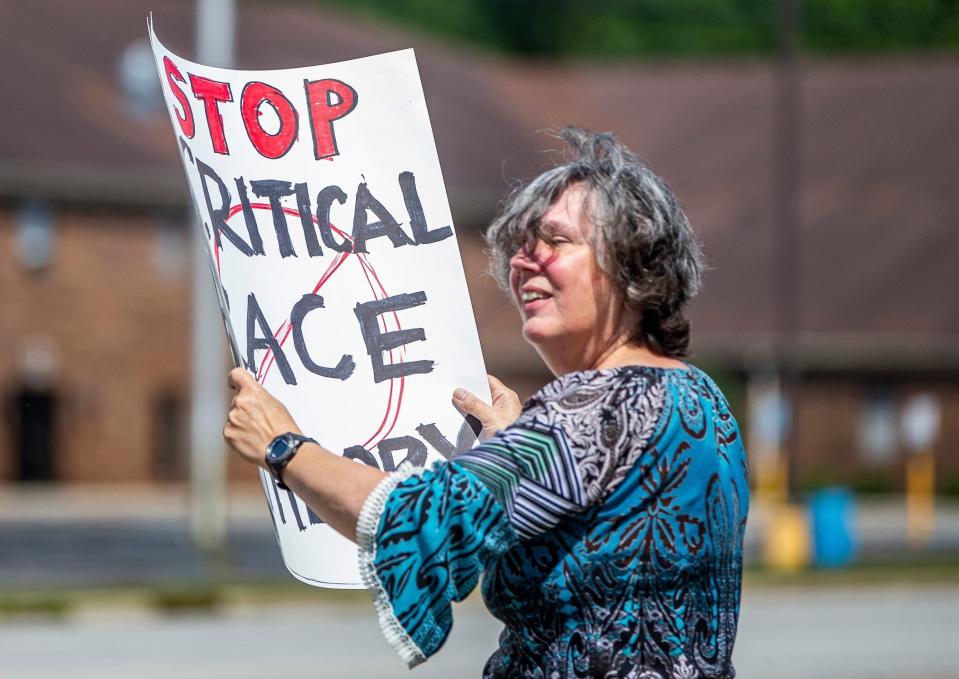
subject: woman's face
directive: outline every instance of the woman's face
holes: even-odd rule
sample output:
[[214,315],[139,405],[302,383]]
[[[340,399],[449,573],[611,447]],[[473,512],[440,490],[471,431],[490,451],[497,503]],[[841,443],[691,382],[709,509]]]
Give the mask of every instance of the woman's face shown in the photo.
[[598,265],[592,242],[593,227],[586,214],[588,192],[582,184],[574,184],[567,188],[544,215],[539,226],[541,237],[514,254],[510,261],[510,285],[523,321],[523,334],[540,352],[556,373],[592,366],[590,362],[605,351],[621,336],[620,325],[623,317],[622,296]]

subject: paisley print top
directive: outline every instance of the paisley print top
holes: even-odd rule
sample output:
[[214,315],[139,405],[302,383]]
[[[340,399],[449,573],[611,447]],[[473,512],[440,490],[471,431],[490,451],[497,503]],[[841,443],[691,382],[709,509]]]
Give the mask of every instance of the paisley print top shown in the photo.
[[525,403],[520,419],[481,445],[426,470],[405,468],[384,479],[366,501],[358,523],[361,573],[373,596],[385,636],[411,667],[439,650],[452,626],[451,602],[463,599],[483,576],[482,594],[491,613],[504,623],[499,649],[487,662],[483,677],[690,679],[735,677],[731,659],[739,611],[743,535],[748,506],[747,463],[738,428],[720,389],[700,370],[632,366],[567,374],[551,382]]

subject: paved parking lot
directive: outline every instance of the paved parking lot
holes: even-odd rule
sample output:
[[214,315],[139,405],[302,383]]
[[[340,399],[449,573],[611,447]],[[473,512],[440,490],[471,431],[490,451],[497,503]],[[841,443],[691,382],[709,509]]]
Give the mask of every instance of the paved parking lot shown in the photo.
[[[216,615],[163,616],[134,609],[92,609],[63,621],[34,620],[0,623],[1,676],[17,679],[101,679],[105,677],[201,679],[312,679],[324,677],[386,678],[406,675],[406,670],[377,631],[371,606],[357,605],[237,607]],[[765,588],[746,592],[735,657],[739,679],[959,679],[959,584],[955,587]],[[479,677],[485,657],[495,648],[498,626],[475,601],[458,606],[454,631],[445,648],[412,675],[420,679]]]
[[[187,529],[186,498],[183,492],[159,492],[155,489],[112,487],[108,489],[85,489],[15,490],[0,496],[0,588],[66,586],[145,585],[202,579],[210,575],[207,562],[191,542]],[[221,574],[234,581],[287,579],[262,493],[256,492],[231,492],[225,557],[220,563],[228,569]],[[907,554],[904,505],[900,497],[861,502],[853,520],[859,552],[863,558],[900,559]],[[936,528],[924,555],[931,557],[959,555],[959,503],[938,503]],[[761,506],[753,502],[747,527],[745,551],[748,564],[757,561],[762,533],[768,517]]]

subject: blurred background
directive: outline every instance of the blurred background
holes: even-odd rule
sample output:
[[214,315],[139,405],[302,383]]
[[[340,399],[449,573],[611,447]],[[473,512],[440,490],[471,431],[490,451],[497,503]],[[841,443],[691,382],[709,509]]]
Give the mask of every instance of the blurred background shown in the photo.
[[[415,46],[488,369],[526,396],[550,379],[544,365],[520,338],[515,312],[486,274],[481,233],[512,180],[529,178],[549,163],[557,143],[546,131],[570,124],[615,132],[671,183],[700,237],[712,269],[692,310],[695,362],[725,389],[746,436],[754,483],[741,628],[734,658],[741,677],[959,678],[959,221],[959,3],[954,0],[296,0],[4,0],[0,8],[0,377],[0,645],[5,677],[218,677],[395,676],[405,671],[378,633],[366,593],[316,590],[294,582],[282,566],[258,482],[250,469],[226,458],[219,435],[228,402],[221,388],[228,362],[212,287],[196,250],[191,206],[146,36],[148,11],[163,42],[180,56],[210,64],[263,69],[319,64]],[[460,605],[451,641],[417,676],[478,675],[499,631],[477,600]]]

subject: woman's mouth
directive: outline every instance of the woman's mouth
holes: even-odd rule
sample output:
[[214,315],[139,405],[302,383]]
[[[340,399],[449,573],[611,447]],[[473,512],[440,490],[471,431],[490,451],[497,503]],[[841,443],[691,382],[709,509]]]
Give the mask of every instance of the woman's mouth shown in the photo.
[[546,303],[552,296],[542,291],[534,290],[520,291],[519,297],[524,315],[527,315]]
[[545,293],[538,291],[524,291],[520,293],[520,298],[523,304],[537,300],[541,299],[545,299],[549,297],[549,295]]

